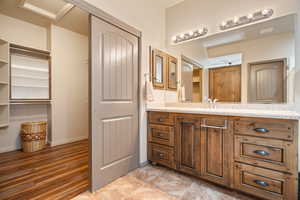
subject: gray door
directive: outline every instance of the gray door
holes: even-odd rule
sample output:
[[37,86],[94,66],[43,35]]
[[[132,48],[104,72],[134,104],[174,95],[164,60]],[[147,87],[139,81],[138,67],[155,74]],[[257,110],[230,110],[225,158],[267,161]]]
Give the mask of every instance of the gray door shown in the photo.
[[286,86],[285,73],[285,63],[283,59],[279,61],[271,61],[259,63],[254,63],[249,65],[249,81],[248,92],[249,96],[248,99],[249,102],[264,103],[280,103],[285,102],[286,98],[285,97]]
[[120,29],[97,18],[92,16],[91,19],[91,40],[92,80],[92,128],[90,165],[91,169],[91,190],[94,191],[107,184],[119,177],[138,167],[139,159],[138,110],[138,38]]

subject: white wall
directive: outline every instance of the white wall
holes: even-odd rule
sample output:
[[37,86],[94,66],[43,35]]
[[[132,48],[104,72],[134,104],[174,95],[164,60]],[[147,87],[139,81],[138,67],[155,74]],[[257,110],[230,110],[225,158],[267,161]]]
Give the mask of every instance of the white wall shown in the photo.
[[[146,125],[147,121],[145,109],[145,101],[143,97],[144,91],[144,73],[149,72],[149,54],[148,50],[150,45],[157,48],[164,49],[165,27],[165,16],[164,1],[138,0],[84,0],[87,2],[97,7],[130,25],[142,31],[142,62],[140,71],[141,77],[140,84],[141,88],[140,97],[141,98],[140,105],[141,112],[140,117],[140,163],[147,161],[147,130]],[[174,98],[174,92],[169,95],[169,92],[161,91],[156,90],[155,97],[163,100],[168,97],[173,95]]]
[[78,34],[57,26],[51,24],[51,33],[52,77],[52,132],[51,145],[57,145],[88,138],[88,56],[88,37],[83,35]]
[[242,55],[242,99],[242,103],[247,103],[248,75],[248,64],[254,62],[270,60],[274,59],[278,59],[287,58],[288,62],[288,67],[289,69],[287,75],[288,75],[287,84],[288,91],[287,92],[287,99],[288,103],[294,103],[294,84],[295,62],[295,43],[294,34],[290,33],[285,33],[276,35],[263,37],[261,38],[243,41],[209,48],[207,52],[209,58],[214,57],[224,56],[237,53],[241,53]]
[[1,14],[0,15],[0,38],[1,38],[12,43],[18,44],[24,46],[38,49],[43,50],[47,50],[47,32],[46,28],[39,26],[20,20]]

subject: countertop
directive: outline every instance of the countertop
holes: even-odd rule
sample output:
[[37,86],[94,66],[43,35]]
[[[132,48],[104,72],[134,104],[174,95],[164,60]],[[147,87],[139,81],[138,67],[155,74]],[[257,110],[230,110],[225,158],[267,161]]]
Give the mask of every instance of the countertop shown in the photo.
[[270,118],[283,119],[299,120],[300,119],[300,115],[299,113],[295,111],[279,110],[274,110],[252,109],[240,109],[218,108],[206,108],[184,107],[174,106],[152,105],[147,105],[146,107],[146,111],[153,111],[168,112],[179,113],[200,114],[216,115],[231,116],[252,117]]

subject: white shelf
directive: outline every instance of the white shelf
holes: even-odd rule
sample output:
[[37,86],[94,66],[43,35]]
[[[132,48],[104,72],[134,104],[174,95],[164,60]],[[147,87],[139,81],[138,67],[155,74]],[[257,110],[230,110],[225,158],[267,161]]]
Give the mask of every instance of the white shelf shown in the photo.
[[8,61],[5,60],[0,58],[0,64],[8,64]]
[[8,82],[4,81],[0,81],[0,85],[8,85]]
[[48,88],[48,86],[44,86],[30,85],[11,85],[14,87],[18,87],[31,88]]
[[8,42],[2,39],[0,39],[0,45],[6,44]]
[[12,75],[12,77],[19,78],[33,79],[38,80],[49,80],[49,78],[47,77],[39,77],[35,76],[21,75]]
[[11,67],[14,69],[19,69],[31,71],[35,71],[48,73],[48,69],[41,69],[33,67],[24,66],[18,65],[12,65]]
[[7,123],[0,123],[0,128],[4,128],[9,126],[9,124]]

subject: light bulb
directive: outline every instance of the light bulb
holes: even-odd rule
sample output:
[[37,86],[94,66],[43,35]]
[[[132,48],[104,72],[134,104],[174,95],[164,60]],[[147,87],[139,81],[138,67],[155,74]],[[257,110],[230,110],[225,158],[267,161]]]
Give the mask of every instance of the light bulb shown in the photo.
[[193,36],[194,34],[193,30],[192,32],[191,30],[189,33],[190,36]]
[[172,38],[172,41],[176,41],[177,39],[176,35],[175,37],[174,35]]
[[268,9],[264,9],[262,12],[263,15],[267,15],[269,11]]
[[239,20],[238,16],[237,18],[236,16],[233,21],[235,23],[237,23]]
[[185,34],[182,34],[180,36],[183,40],[185,36]]
[[252,19],[253,18],[253,14],[249,14],[248,17],[248,19]]
[[223,21],[221,25],[224,27],[227,25],[227,22]]
[[199,29],[198,31],[200,35],[201,34],[203,33],[203,29]]

